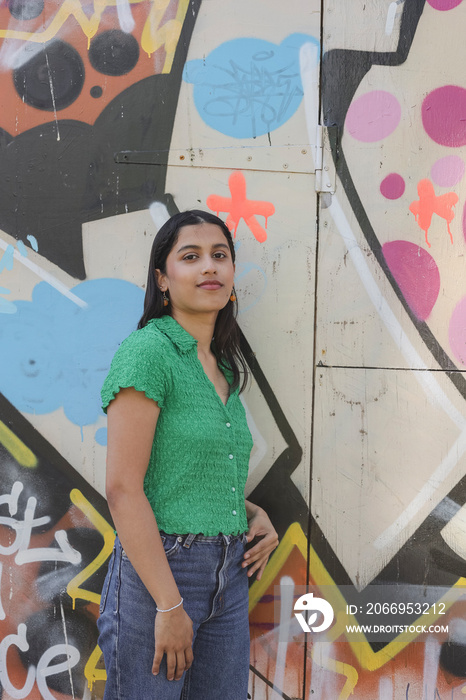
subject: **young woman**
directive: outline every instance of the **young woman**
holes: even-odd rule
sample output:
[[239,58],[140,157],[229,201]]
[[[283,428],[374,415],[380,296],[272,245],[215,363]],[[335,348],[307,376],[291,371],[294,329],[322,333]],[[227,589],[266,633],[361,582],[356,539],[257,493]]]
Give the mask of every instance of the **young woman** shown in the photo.
[[[252,441],[239,395],[247,380],[247,368],[240,352],[234,289],[235,254],[230,232],[219,218],[203,211],[190,211],[175,215],[159,230],[152,247],[143,316],[137,329],[119,347],[102,390],[103,408],[108,411],[107,498],[118,535],[103,589],[98,624],[107,673],[106,700],[247,700],[249,661],[248,579],[255,571],[260,579],[271,551],[279,544],[276,532],[264,511],[243,498]],[[245,553],[245,545],[257,537],[257,542]]]

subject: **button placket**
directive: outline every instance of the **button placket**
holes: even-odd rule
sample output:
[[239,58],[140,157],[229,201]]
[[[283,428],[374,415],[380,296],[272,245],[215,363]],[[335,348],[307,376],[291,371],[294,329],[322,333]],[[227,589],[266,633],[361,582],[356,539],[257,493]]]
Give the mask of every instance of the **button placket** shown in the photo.
[[[232,496],[233,506],[230,512],[233,517],[236,517],[238,514],[238,501],[237,490],[235,486],[231,484],[230,488],[230,492]],[[232,451],[228,455],[229,462],[233,462],[233,469],[232,478],[233,484],[237,478],[237,467],[235,459],[235,448],[233,447]],[[227,420],[225,423],[226,428],[231,431],[231,436],[232,442],[229,444],[234,445],[234,430],[232,427],[231,420]]]

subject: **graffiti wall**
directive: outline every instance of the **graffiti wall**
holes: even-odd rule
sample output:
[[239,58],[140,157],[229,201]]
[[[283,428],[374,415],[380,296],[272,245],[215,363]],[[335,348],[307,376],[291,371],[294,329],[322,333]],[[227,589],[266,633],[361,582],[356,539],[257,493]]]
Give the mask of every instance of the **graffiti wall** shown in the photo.
[[[462,586],[466,581],[466,455],[466,293],[463,264],[466,229],[465,195],[466,91],[462,65],[466,4],[460,0],[289,1],[163,0],[1,0],[0,15],[0,698],[100,700],[106,679],[95,626],[102,583],[115,537],[104,495],[106,419],[100,408],[99,390],[118,344],[134,329],[141,313],[149,250],[156,231],[171,214],[193,207],[218,212],[234,233],[237,255],[236,280],[243,348],[254,377],[244,401],[254,441],[247,495],[268,510],[281,539],[261,581],[250,585],[251,658],[249,696],[253,700],[398,700],[455,700],[466,695],[466,628]],[[442,604],[441,627],[420,639],[408,629],[375,643],[361,631],[356,641],[347,635],[347,621],[358,623],[358,599],[372,586],[396,587],[402,601],[421,588],[429,606]],[[292,609],[306,584],[350,606],[318,640],[302,629]]]
[[314,650],[308,663],[309,679],[306,698],[461,698],[466,693],[463,586],[464,582],[465,424],[464,286],[464,100],[466,84],[460,70],[462,49],[457,29],[466,19],[466,5],[458,0],[341,3],[326,1],[323,20],[322,117],[329,131],[338,184],[334,195],[321,197],[317,290],[315,404],[309,572],[319,582],[354,588],[356,598],[376,583],[381,591],[396,586],[400,601],[421,587],[430,604],[449,599],[442,614],[436,616],[436,631],[420,639],[413,631],[394,632],[384,643],[372,644],[365,638],[349,643],[343,624],[332,632],[332,649]]

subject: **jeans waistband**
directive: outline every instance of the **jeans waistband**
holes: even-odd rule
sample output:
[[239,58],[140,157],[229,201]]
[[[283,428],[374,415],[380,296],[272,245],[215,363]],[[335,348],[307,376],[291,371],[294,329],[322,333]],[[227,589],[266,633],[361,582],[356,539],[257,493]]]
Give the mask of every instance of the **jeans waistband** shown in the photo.
[[206,536],[202,534],[197,534],[191,533],[180,535],[177,533],[167,533],[161,530],[160,531],[160,535],[167,537],[176,537],[181,542],[183,547],[188,548],[191,546],[194,541],[201,543],[220,544],[228,544],[237,540],[244,543],[248,542],[246,541],[247,532],[240,533],[236,535],[225,535],[221,533],[214,536]]

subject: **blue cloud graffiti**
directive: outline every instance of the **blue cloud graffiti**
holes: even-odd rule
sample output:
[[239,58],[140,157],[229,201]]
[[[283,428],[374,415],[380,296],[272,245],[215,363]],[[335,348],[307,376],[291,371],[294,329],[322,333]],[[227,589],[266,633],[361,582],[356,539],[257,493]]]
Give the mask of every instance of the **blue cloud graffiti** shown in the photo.
[[279,45],[261,39],[245,38],[228,41],[218,47],[202,60],[188,61],[183,72],[185,81],[194,84],[194,101],[199,114],[208,125],[226,135],[238,138],[249,138],[267,134],[284,124],[298,109],[303,96],[299,59],[300,47],[309,42],[318,47],[320,42],[312,36],[301,34],[292,34]]
[[[31,301],[15,301],[17,313],[0,316],[0,390],[18,409],[27,413],[46,414],[63,406],[65,414],[72,423],[81,426],[93,424],[102,413],[100,405],[100,390],[114,353],[121,342],[136,326],[142,312],[144,292],[138,287],[128,282],[115,279],[98,279],[81,282],[72,289],[73,293],[87,303],[87,308],[81,308],[45,282],[41,282],[35,287]],[[98,434],[98,442],[104,442],[104,435]]]

